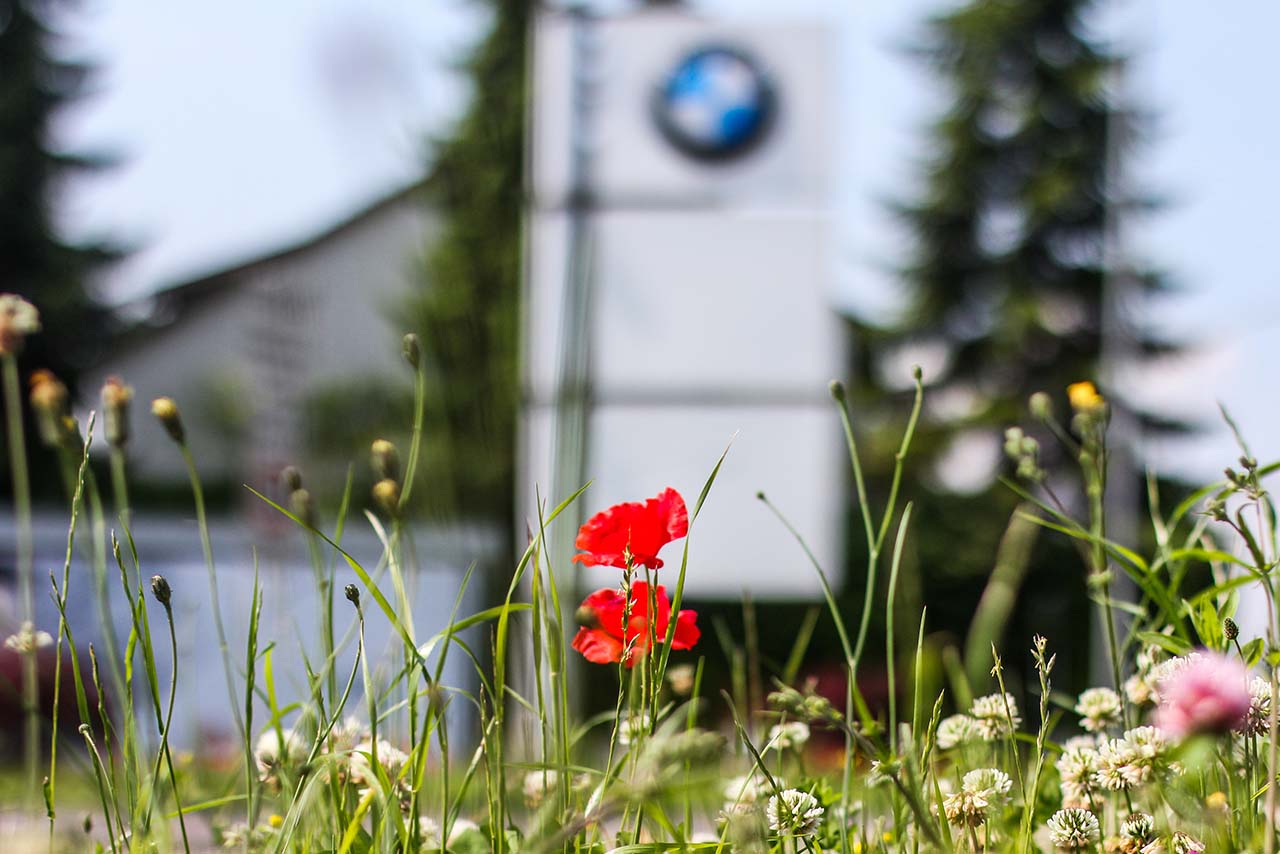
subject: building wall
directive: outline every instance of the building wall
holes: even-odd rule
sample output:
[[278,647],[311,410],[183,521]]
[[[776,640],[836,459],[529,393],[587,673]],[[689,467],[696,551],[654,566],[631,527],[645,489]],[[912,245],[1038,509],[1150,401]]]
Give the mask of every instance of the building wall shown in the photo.
[[[297,461],[301,443],[298,405],[313,391],[333,382],[359,380],[375,375],[410,380],[400,354],[403,329],[395,318],[410,290],[421,285],[419,257],[435,229],[436,218],[423,210],[421,202],[411,195],[379,207],[321,241],[297,251],[231,271],[226,282],[188,304],[177,317],[142,334],[87,375],[84,389],[96,391],[108,375],[116,374],[135,389],[134,438],[129,449],[132,476],[155,481],[180,481],[186,477],[182,461],[149,412],[149,401],[159,395],[172,396],[180,405],[195,456],[206,479],[261,483],[285,463]],[[83,411],[98,405],[96,399],[82,401]]]

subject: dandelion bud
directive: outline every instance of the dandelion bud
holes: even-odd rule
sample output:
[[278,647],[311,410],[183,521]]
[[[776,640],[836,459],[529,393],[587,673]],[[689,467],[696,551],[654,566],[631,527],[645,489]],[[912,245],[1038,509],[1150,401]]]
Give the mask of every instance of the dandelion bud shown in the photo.
[[104,417],[104,432],[108,443],[117,448],[123,447],[128,440],[130,432],[129,426],[129,406],[133,397],[133,389],[123,383],[119,377],[109,376],[105,382],[101,392]]
[[843,403],[846,398],[846,390],[844,384],[838,380],[832,380],[829,384],[829,392],[832,398],[839,403]]
[[151,406],[152,413],[161,423],[170,436],[172,440],[182,445],[185,441],[185,433],[178,408],[175,402],[170,397],[160,397],[153,400]]
[[315,515],[314,502],[308,490],[297,488],[290,493],[290,502],[292,513],[310,527],[315,528]]
[[371,446],[371,459],[373,471],[381,480],[399,481],[399,456],[394,444],[384,439],[376,439]]
[[347,584],[344,591],[346,599],[347,599],[359,608],[360,602],[360,593],[358,588],[353,584]]
[[1226,618],[1223,623],[1224,635],[1228,641],[1233,641],[1238,638],[1240,630],[1238,624],[1230,618]]
[[49,447],[59,447],[64,440],[63,425],[63,417],[67,414],[68,394],[67,387],[51,372],[43,369],[39,369],[32,372],[29,379],[30,391],[30,404],[36,416],[38,433],[42,442]]
[[394,515],[398,510],[400,491],[398,484],[389,478],[378,481],[374,486],[372,492],[375,503],[388,515]]
[[284,467],[281,471],[280,476],[281,482],[287,490],[291,493],[301,489],[303,485],[301,473],[297,467],[291,465]]
[[40,331],[39,313],[33,305],[21,297],[13,294],[0,294],[0,355],[13,355],[21,351],[27,335]]
[[406,361],[412,368],[418,368],[421,360],[421,345],[419,337],[413,333],[407,333],[403,339],[403,354]]
[[167,607],[169,606],[171,599],[171,589],[169,584],[163,576],[157,574],[151,577],[151,586],[153,594],[158,602]]

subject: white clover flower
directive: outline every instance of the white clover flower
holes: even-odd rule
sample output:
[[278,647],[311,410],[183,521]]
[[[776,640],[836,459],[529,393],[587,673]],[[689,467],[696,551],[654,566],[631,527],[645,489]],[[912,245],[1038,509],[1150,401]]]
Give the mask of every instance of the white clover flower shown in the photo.
[[546,769],[541,769],[527,772],[523,780],[522,789],[526,804],[531,808],[536,808],[542,803],[548,793],[554,790],[559,784],[559,775],[556,770]]
[[1121,739],[1111,739],[1099,749],[1099,767],[1094,779],[1101,787],[1114,791],[1120,791],[1148,783],[1157,775],[1173,769],[1168,760],[1168,741],[1159,729],[1148,725],[1128,730]]
[[814,835],[818,830],[825,810],[812,794],[794,789],[787,789],[770,798],[766,812],[769,827],[779,835],[806,837]]
[[1099,806],[1102,800],[1095,778],[1100,766],[1099,752],[1091,747],[1067,747],[1055,763],[1060,776],[1064,808],[1090,809]]
[[332,727],[325,741],[323,748],[326,753],[345,754],[354,751],[362,741],[367,741],[369,736],[367,728],[357,717],[349,715],[343,720]]
[[627,716],[618,722],[618,743],[623,746],[628,746],[644,736],[648,730],[648,720],[645,714],[641,713]]
[[962,779],[962,791],[974,794],[982,794],[989,803],[1001,803],[1007,800],[1012,784],[1010,777],[1002,771],[992,768],[974,770],[966,773]]
[[273,785],[279,782],[279,770],[300,763],[307,758],[308,745],[300,734],[291,729],[277,730],[274,726],[261,733],[255,744],[254,757],[259,773],[259,781]]
[[1079,735],[1067,739],[1062,745],[1063,751],[1066,752],[1077,750],[1091,750],[1096,751],[1100,745],[1106,741],[1106,737],[1097,735]]
[[1160,692],[1163,684],[1179,674],[1193,664],[1199,661],[1203,657],[1198,653],[1193,652],[1183,656],[1176,656],[1153,666],[1146,677],[1146,681],[1151,688],[1151,700],[1157,704],[1160,700]]
[[4,644],[6,648],[25,655],[30,654],[38,649],[51,645],[53,641],[52,637],[48,632],[35,630],[32,621],[24,621],[18,632],[6,638]]
[[1120,830],[1121,836],[1128,840],[1144,843],[1148,841],[1154,832],[1154,818],[1150,814],[1142,813],[1132,813],[1122,822]]
[[810,738],[810,730],[809,725],[801,721],[791,721],[774,725],[768,732],[768,746],[781,752],[788,749],[797,751],[801,750]]
[[948,750],[973,741],[981,740],[982,736],[980,729],[975,719],[965,714],[955,714],[941,720],[937,728],[936,741],[939,749]]
[[450,827],[448,844],[452,845],[456,843],[462,835],[479,830],[479,826],[472,820],[461,818],[454,821]]
[[1137,755],[1133,748],[1124,738],[1112,738],[1102,745],[1098,752],[1097,770],[1094,774],[1094,781],[1098,786],[1111,791],[1121,791],[1131,788],[1139,782],[1133,770]]
[[437,822],[432,818],[423,816],[418,819],[419,835],[423,849],[440,848],[440,828]]
[[1075,710],[1081,717],[1081,726],[1090,733],[1100,732],[1112,725],[1119,723],[1121,716],[1121,703],[1119,695],[1111,688],[1095,687],[1086,690],[1079,695]]
[[1125,681],[1124,686],[1125,693],[1130,702],[1136,706],[1146,705],[1154,700],[1154,691],[1152,685],[1148,682],[1146,677],[1140,674],[1134,674]]
[[696,676],[696,669],[693,665],[681,664],[668,669],[666,677],[673,693],[681,697],[689,696],[692,692]]
[[1091,812],[1081,809],[1063,809],[1055,813],[1049,820],[1047,824],[1053,844],[1061,851],[1083,850],[1091,847],[1098,841],[1100,834],[1100,827],[1097,817]]
[[976,827],[984,823],[990,803],[985,793],[978,791],[968,791],[963,790],[946,795],[943,801],[943,808],[948,822],[953,825]]
[[1022,722],[1015,699],[1011,693],[985,695],[974,700],[970,713],[973,718],[984,741],[994,741],[1010,735],[1018,729]]
[[1271,686],[1269,680],[1254,676],[1250,681],[1248,687],[1251,699],[1249,709],[1243,727],[1244,732],[1252,734],[1260,734],[1268,730],[1270,720],[1272,700]]
[[1204,843],[1194,838],[1183,832],[1180,831],[1173,833],[1170,842],[1170,847],[1172,854],[1204,854],[1205,848]]
[[[374,754],[374,744],[367,736],[354,747],[349,762],[350,772],[352,781],[366,788],[372,787],[377,781],[373,772],[372,761]],[[376,760],[390,782],[395,785],[408,760],[408,755],[380,736],[376,741]]]
[[761,801],[773,789],[767,778],[756,770],[751,773],[731,778],[724,787],[724,796],[726,803],[726,809],[731,811],[744,805],[751,806]]

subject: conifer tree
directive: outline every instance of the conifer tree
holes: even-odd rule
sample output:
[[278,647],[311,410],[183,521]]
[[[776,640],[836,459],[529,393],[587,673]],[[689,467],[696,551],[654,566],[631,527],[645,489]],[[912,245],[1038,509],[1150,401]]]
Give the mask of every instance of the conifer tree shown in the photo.
[[[1036,391],[1050,392],[1065,407],[1064,387],[1079,380],[1098,380],[1105,333],[1113,332],[1107,313],[1107,234],[1113,216],[1127,216],[1143,206],[1142,199],[1116,197],[1115,169],[1129,152],[1110,135],[1137,122],[1135,116],[1118,111],[1114,86],[1120,58],[1089,30],[1094,4],[1086,0],[973,0],[930,20],[920,54],[946,83],[949,108],[929,127],[930,146],[918,198],[895,209],[914,240],[914,255],[901,274],[906,309],[889,324],[855,319],[854,408],[863,427],[868,464],[887,467],[872,473],[883,491],[911,394],[908,362],[926,361],[926,409],[908,461],[908,494],[915,498],[916,560],[931,624],[964,631],[1018,499],[1006,486],[991,480],[1000,462],[1001,430],[1025,419],[1026,400]],[[1058,573],[1056,600],[1027,595],[1016,613],[1024,622],[1083,619],[1086,605],[1070,551],[1041,537],[1030,573]],[[1126,286],[1138,298],[1156,293],[1163,287],[1160,277],[1144,272],[1125,276]],[[1165,350],[1168,346],[1129,327],[1125,334],[1137,359]],[[967,468],[976,488],[963,494],[949,487],[946,472]]]

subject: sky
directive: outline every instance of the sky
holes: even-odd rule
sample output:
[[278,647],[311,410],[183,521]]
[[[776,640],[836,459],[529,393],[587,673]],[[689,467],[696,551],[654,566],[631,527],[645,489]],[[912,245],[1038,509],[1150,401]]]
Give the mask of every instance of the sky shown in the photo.
[[[66,14],[64,51],[98,64],[93,94],[59,121],[57,136],[68,148],[113,153],[120,165],[67,188],[60,213],[72,235],[112,235],[135,250],[104,285],[111,299],[124,300],[301,240],[423,173],[431,135],[446,130],[467,95],[455,66],[485,23],[477,4],[460,0],[226,0],[218,3],[147,4],[89,0]],[[1133,166],[1131,181],[1168,201],[1156,216],[1127,226],[1129,254],[1169,272],[1181,291],[1177,298],[1135,308],[1140,321],[1189,344],[1187,355],[1123,381],[1127,394],[1203,422],[1210,428],[1194,440],[1150,449],[1159,464],[1182,474],[1209,478],[1237,456],[1215,413],[1219,400],[1237,417],[1262,460],[1280,456],[1280,432],[1270,429],[1280,415],[1271,379],[1280,322],[1280,254],[1275,253],[1273,200],[1280,197],[1280,112],[1271,108],[1279,61],[1270,42],[1280,20],[1280,4],[1258,1],[1234,5],[1117,0],[1099,5],[1096,30],[1133,56],[1128,95],[1157,119]],[[841,44],[836,231],[840,246],[834,300],[845,306],[878,312],[894,305],[895,283],[887,271],[906,248],[883,206],[915,187],[925,124],[943,103],[936,82],[904,52],[928,12],[949,7],[950,0],[703,0],[693,6],[709,13],[766,20],[780,16],[827,21]]]

